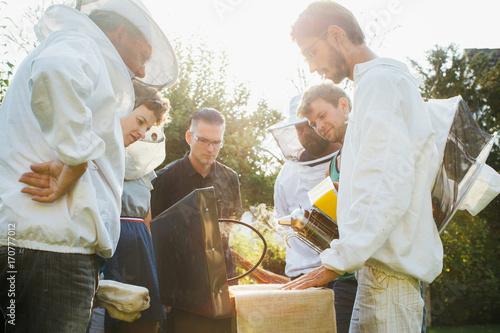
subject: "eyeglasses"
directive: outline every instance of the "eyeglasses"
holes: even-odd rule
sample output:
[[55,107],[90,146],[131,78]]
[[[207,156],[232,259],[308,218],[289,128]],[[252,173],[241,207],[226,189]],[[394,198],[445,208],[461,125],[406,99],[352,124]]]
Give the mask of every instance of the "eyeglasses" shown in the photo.
[[325,30],[317,39],[306,48],[302,51],[302,53],[304,57],[304,61],[307,63],[308,63],[313,60],[316,55],[316,53],[311,52],[311,50],[318,41],[322,39],[324,35],[329,31],[327,30]]
[[215,150],[223,147],[224,143],[224,141],[223,140],[211,141],[207,139],[198,137],[192,132],[191,132],[192,134],[199,144],[205,148],[208,148],[211,144]]

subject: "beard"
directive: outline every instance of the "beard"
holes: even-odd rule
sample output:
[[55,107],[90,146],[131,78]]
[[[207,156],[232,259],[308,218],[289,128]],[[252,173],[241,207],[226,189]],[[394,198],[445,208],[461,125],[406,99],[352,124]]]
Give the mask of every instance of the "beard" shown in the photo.
[[341,82],[346,78],[350,76],[350,69],[347,62],[345,56],[338,51],[329,44],[328,43],[329,51],[329,64],[328,62],[329,69],[326,74],[326,78],[330,80],[335,84],[339,84]]
[[303,146],[309,154],[315,157],[317,157],[321,155],[326,151],[329,146],[329,142],[323,138],[318,136],[315,140],[310,140],[305,144],[303,144]]

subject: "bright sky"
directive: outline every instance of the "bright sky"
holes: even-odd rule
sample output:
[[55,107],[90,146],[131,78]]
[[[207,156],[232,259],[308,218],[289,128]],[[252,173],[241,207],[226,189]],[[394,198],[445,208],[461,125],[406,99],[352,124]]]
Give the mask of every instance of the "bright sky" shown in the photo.
[[[253,101],[263,97],[274,107],[282,111],[287,108],[290,98],[298,93],[292,79],[298,84],[298,70],[307,68],[300,55],[297,47],[291,41],[289,35],[290,27],[300,13],[313,0],[143,0],[159,24],[166,32],[169,37],[188,38],[193,35],[201,35],[213,51],[226,49],[230,63],[229,73],[234,76],[236,82],[248,82],[251,89]],[[407,63],[409,57],[424,65],[425,52],[437,45],[446,46],[453,42],[461,48],[500,48],[500,21],[497,16],[500,11],[500,0],[338,0],[355,14],[368,37],[375,31],[377,36],[371,43],[372,49],[380,56],[392,57]],[[14,19],[28,6],[41,1],[34,0],[7,0],[7,6],[2,6],[2,17],[8,16]]]

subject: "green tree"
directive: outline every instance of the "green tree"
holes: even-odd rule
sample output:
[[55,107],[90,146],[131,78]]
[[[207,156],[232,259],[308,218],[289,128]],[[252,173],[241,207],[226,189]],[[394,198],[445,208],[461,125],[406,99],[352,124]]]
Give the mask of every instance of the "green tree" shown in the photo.
[[[7,49],[7,42],[3,41],[0,44],[0,58],[1,56],[0,65],[0,106],[2,102],[6,91],[9,84],[9,80],[12,74],[13,64],[5,59],[8,52]],[[0,26],[0,37],[4,33],[7,28],[8,27],[4,24]],[[7,4],[5,1],[0,1],[0,9]],[[3,19],[7,19],[4,16]]]
[[239,175],[241,186],[242,201],[246,207],[260,203],[272,204],[273,186],[277,172],[276,168],[269,167],[276,163],[275,158],[267,152],[264,144],[266,137],[266,128],[280,120],[282,115],[276,110],[269,108],[268,104],[262,99],[255,109],[251,109],[248,104],[251,90],[243,83],[235,83],[227,73],[228,63],[225,53],[218,54],[208,49],[204,43],[200,43],[185,45],[177,42],[177,54],[179,62],[179,77],[178,82],[163,93],[171,102],[171,113],[173,120],[165,130],[166,140],[166,159],[160,168],[171,162],[184,156],[189,147],[185,141],[185,133],[187,129],[190,116],[197,110],[204,107],[211,107],[220,111],[226,119],[225,143],[219,154],[218,160],[236,171]]
[[[500,228],[498,214],[500,210],[500,198],[496,199],[476,217],[464,212],[458,212],[442,235],[445,256],[443,266],[443,273],[431,284],[432,312],[433,325],[450,325],[479,324],[500,322],[498,315],[500,311],[500,259]],[[492,133],[500,129],[500,61],[491,66],[490,54],[480,53],[472,57],[460,53],[456,45],[452,44],[447,47],[437,46],[426,54],[429,67],[425,68],[412,60],[412,65],[423,77],[421,91],[425,99],[436,98],[449,98],[460,94],[468,104],[477,122],[485,131]],[[495,146],[486,162],[496,170],[500,170],[500,150]]]
[[[263,203],[256,206],[248,207],[253,219],[252,226],[258,230],[266,240],[267,246],[266,254],[260,267],[271,272],[284,276],[285,268],[285,254],[286,256],[285,243],[283,237],[278,230],[279,227],[274,220],[273,207],[269,207]],[[249,233],[248,228],[243,228],[238,225],[233,225],[231,236],[229,243],[232,244],[233,249],[246,259],[255,264],[259,259],[262,254],[263,247],[260,238],[253,232]],[[239,281],[240,284],[257,283],[252,281],[252,276]],[[238,275],[243,273],[247,270],[237,267]]]
[[10,78],[12,75],[13,64],[8,61],[5,62],[0,64],[0,106],[2,102],[8,86],[9,86],[9,82]]
[[460,94],[472,110],[476,120],[487,132],[500,131],[500,114],[500,65],[498,61],[494,66],[490,66],[490,54],[479,53],[469,59],[466,54],[459,53],[457,45],[452,44],[445,48],[438,46],[427,52],[427,60],[430,66],[425,69],[412,59],[412,65],[423,76],[422,94],[425,99],[438,98],[448,98]]
[[[0,41],[0,105],[5,95],[8,86],[13,73],[16,57],[22,58],[34,49],[39,44],[33,31],[33,27],[39,20],[48,6],[57,3],[53,0],[43,0],[33,6],[28,6],[21,18],[15,21],[8,17],[0,17]],[[0,9],[8,4],[6,1],[0,1]],[[7,60],[7,57],[10,57],[11,61]]]

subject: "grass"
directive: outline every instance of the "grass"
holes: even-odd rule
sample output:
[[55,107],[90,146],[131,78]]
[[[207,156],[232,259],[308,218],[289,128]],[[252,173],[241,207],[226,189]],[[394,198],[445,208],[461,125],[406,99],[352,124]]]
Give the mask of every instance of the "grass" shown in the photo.
[[427,328],[427,333],[491,333],[500,332],[500,325],[476,325],[472,326],[450,327],[431,327]]

